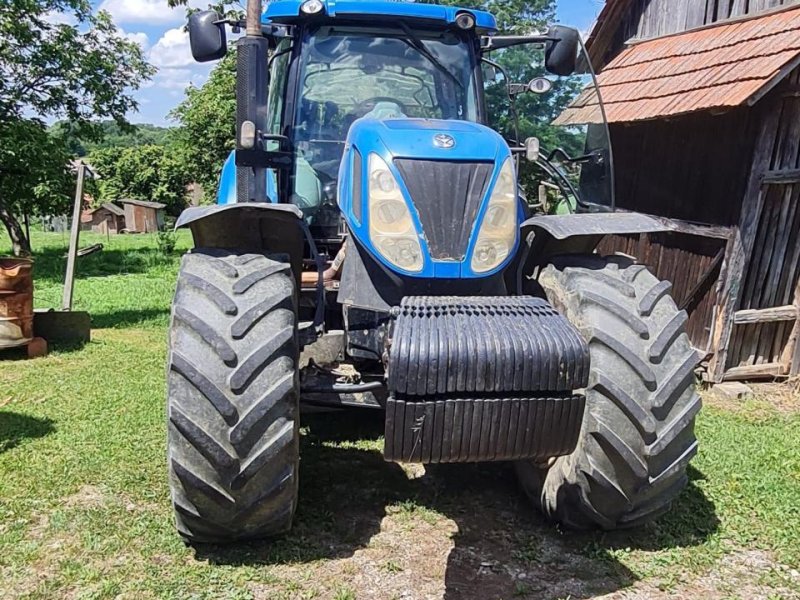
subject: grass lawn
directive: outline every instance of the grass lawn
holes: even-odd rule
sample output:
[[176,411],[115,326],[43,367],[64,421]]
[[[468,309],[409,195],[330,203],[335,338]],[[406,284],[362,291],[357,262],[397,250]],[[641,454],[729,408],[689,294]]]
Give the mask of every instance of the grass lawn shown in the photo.
[[[94,320],[93,342],[81,348],[57,348],[46,358],[28,361],[12,351],[0,357],[0,598],[262,598],[402,599],[588,598],[606,595],[612,598],[800,598],[800,398],[786,395],[779,407],[770,396],[732,407],[709,401],[697,424],[702,448],[690,472],[692,482],[670,514],[640,531],[581,535],[560,532],[525,505],[507,465],[459,466],[424,470],[399,467],[381,460],[381,419],[370,414],[348,413],[304,416],[301,470],[301,499],[294,530],[281,540],[230,547],[185,547],[173,530],[165,472],[164,377],[166,325],[179,257],[159,254],[154,236],[82,236],[82,244],[105,243],[103,252],[81,259],[75,293],[76,308],[90,311]],[[38,234],[32,240],[37,255],[35,300],[38,307],[59,306],[67,240],[59,234]],[[189,236],[180,234],[179,250],[190,247]],[[9,247],[0,238],[0,255]]]

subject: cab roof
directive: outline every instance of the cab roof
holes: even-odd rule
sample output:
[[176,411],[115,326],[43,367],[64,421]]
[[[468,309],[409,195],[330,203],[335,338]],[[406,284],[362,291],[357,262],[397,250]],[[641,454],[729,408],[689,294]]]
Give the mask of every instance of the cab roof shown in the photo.
[[[329,18],[369,18],[373,20],[377,17],[396,18],[446,25],[454,24],[458,13],[469,12],[475,17],[477,33],[494,33],[497,28],[494,16],[485,11],[438,5],[407,2],[362,0],[322,0],[325,15]],[[274,0],[267,4],[263,15],[265,23],[286,23],[295,21],[303,16],[299,8],[307,0]]]

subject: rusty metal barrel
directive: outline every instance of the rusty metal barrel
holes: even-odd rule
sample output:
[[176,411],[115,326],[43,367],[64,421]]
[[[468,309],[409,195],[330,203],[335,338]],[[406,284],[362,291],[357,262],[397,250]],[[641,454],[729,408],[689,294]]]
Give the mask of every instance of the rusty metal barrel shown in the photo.
[[33,286],[32,271],[33,263],[30,259],[8,258],[0,258],[0,348],[6,348],[19,346],[27,344],[34,337],[33,330]]

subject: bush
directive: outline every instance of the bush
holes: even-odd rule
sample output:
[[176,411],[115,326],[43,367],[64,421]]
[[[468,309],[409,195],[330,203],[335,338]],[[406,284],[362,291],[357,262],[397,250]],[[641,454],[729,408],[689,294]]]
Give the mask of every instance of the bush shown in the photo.
[[160,252],[165,255],[171,255],[175,249],[177,240],[175,231],[169,227],[169,229],[165,228],[158,232],[157,237],[157,245]]

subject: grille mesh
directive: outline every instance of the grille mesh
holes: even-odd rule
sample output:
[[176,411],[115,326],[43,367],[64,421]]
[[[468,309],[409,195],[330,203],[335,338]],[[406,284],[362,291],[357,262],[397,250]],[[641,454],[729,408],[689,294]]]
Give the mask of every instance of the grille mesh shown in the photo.
[[484,162],[475,163],[469,162],[437,161],[409,159],[396,159],[395,163],[410,194],[419,216],[432,258],[438,260],[463,261],[466,255],[470,237],[482,200],[485,196],[491,179],[493,164]]

